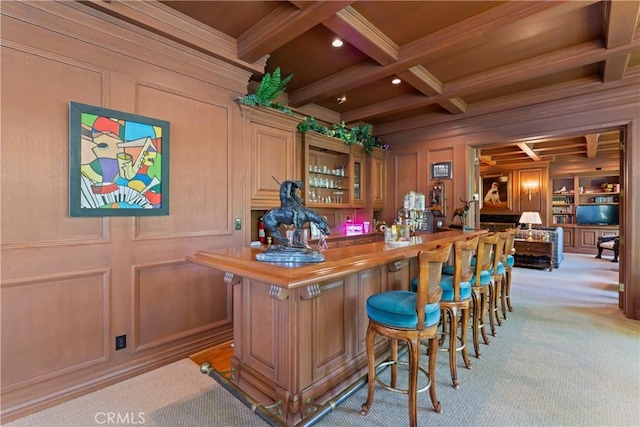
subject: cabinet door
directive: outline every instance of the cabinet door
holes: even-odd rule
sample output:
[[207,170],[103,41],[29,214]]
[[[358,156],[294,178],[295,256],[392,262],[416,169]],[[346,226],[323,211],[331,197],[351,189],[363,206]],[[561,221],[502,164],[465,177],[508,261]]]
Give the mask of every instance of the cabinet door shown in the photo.
[[251,129],[252,160],[251,183],[251,193],[252,207],[265,207],[270,208],[279,204],[279,183],[287,180],[298,179],[295,169],[294,148],[294,140],[295,134],[289,130],[284,130],[253,122]]
[[381,156],[374,152],[374,153],[371,157],[371,166],[370,173],[371,179],[370,184],[370,188],[372,195],[372,208],[384,208],[386,187],[386,164],[384,155]]
[[563,230],[563,248],[573,247],[574,245],[574,231],[572,228],[564,227]]
[[363,150],[355,149],[352,153],[351,170],[352,182],[351,180],[352,190],[351,206],[358,207],[365,206],[366,203],[365,198],[365,192],[366,188],[365,181],[366,172],[365,155]]
[[348,207],[350,202],[350,177],[348,173],[349,161],[349,147],[344,142],[331,137],[317,134],[313,132],[308,132],[302,136],[304,148],[304,171],[306,191],[305,198],[305,205],[315,208],[325,207],[329,208]]
[[296,140],[296,126],[300,120],[272,109],[259,107],[251,107],[240,105],[243,118],[246,159],[246,174],[248,197],[251,201],[251,209],[269,209],[280,204],[279,195],[280,183],[286,180],[300,180],[300,149]]

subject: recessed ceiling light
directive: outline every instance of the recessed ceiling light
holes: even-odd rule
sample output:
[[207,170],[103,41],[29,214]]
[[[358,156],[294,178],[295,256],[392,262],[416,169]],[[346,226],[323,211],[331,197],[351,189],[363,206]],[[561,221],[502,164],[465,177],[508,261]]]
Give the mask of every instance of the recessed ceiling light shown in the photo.
[[332,46],[335,47],[339,47],[343,46],[343,41],[339,39],[335,39],[332,43]]
[[396,85],[401,83],[401,79],[399,78],[395,78],[392,80],[392,84]]
[[337,103],[339,104],[343,104],[346,100],[346,95],[343,95],[337,98]]

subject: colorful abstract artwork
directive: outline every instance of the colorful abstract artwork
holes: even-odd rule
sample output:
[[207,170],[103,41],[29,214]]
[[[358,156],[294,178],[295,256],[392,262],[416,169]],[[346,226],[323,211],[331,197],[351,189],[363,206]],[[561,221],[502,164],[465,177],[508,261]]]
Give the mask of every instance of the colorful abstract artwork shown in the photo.
[[70,186],[70,216],[126,216],[169,215],[169,122],[127,113],[71,102],[69,110],[70,130]]

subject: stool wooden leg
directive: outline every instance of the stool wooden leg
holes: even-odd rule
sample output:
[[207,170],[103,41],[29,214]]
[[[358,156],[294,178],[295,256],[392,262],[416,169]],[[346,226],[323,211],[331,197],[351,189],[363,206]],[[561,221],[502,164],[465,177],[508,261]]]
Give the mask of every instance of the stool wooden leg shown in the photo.
[[[397,362],[398,358],[398,343],[397,339],[391,339],[390,346],[390,360]],[[391,387],[396,388],[397,384],[397,378],[398,366],[396,362],[391,365],[391,374],[390,383],[389,383]]]
[[437,400],[436,385],[436,369],[437,355],[439,350],[437,340],[433,338],[429,340],[429,358],[428,371],[431,384],[430,385],[430,396],[434,410],[438,413],[442,413],[442,408],[441,403]]
[[469,323],[470,311],[470,307],[465,309],[461,310],[462,319],[461,324],[461,334],[460,338],[461,342],[462,350],[461,349],[463,360],[465,365],[468,369],[472,369],[472,364],[468,356],[467,342],[468,336]]
[[449,359],[450,369],[453,387],[457,389],[459,388],[459,384],[457,376],[457,339],[458,324],[457,315],[457,309],[453,306],[451,310],[447,310],[450,319],[449,336]]
[[481,355],[479,343],[479,335],[482,334],[482,337],[485,344],[489,345],[490,342],[485,330],[485,312],[487,303],[486,292],[476,291],[474,290],[472,294],[473,312],[472,326],[474,350],[476,358],[481,358]]
[[[509,267],[505,272],[504,279],[502,283],[501,300],[501,306],[503,317],[506,321],[507,317],[507,305],[510,288],[511,275],[512,271]],[[510,303],[508,309],[510,312],[511,310]]]
[[[420,342],[417,338],[408,340],[409,352],[409,372],[408,391],[409,421],[411,427],[417,427],[417,388],[418,369],[420,354]],[[430,344],[429,352],[431,353],[431,346]],[[434,385],[432,381],[431,388]]]
[[508,277],[506,281],[506,301],[508,309],[511,313],[513,310],[511,305],[510,296],[510,292],[512,276],[512,272],[510,269],[508,272]]
[[502,320],[499,311],[499,301],[501,300],[502,296],[502,287],[503,279],[504,281],[503,275],[497,277],[495,289],[496,290],[494,304],[494,310],[496,319],[498,326],[502,326]]
[[480,321],[479,324],[479,328],[482,334],[483,340],[486,345],[489,345],[490,342],[486,332],[485,317],[486,310],[487,306],[487,291],[480,293],[479,316]]
[[370,322],[369,324],[366,337],[366,347],[368,362],[368,390],[367,401],[361,406],[361,415],[366,415],[370,409],[373,402],[375,389],[375,360],[374,341],[376,333]]

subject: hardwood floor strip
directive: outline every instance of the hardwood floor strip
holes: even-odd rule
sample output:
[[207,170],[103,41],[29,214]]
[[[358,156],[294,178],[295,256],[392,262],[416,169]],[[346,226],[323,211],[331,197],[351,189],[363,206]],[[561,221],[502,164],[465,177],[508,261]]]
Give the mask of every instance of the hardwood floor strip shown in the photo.
[[233,355],[233,341],[229,341],[216,346],[202,351],[190,356],[190,359],[194,362],[199,365],[206,361],[210,362],[216,370],[223,372],[231,370],[231,359]]

